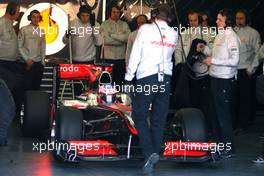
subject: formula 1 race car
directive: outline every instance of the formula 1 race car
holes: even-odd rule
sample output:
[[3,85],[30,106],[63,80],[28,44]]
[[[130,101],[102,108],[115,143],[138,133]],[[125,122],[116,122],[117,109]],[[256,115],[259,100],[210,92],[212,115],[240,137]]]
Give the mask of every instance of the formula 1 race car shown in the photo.
[[[120,160],[141,159],[142,157],[137,134],[137,130],[131,116],[131,98],[129,94],[118,91],[111,83],[111,78],[112,66],[104,64],[60,64],[54,67],[53,76],[53,92],[51,101],[47,93],[38,91],[27,91],[24,107],[24,114],[22,127],[24,135],[29,136],[35,136],[45,131],[50,130],[56,147],[53,153],[56,158],[61,160],[70,162],[98,160]],[[208,135],[203,114],[200,110],[192,108],[180,109],[168,115],[163,147],[162,160],[167,160],[183,162],[202,162],[216,160],[218,159],[218,154],[216,150],[216,144],[208,142]],[[58,99],[58,85],[61,80],[74,81],[86,81],[89,87],[80,95],[71,100]]]

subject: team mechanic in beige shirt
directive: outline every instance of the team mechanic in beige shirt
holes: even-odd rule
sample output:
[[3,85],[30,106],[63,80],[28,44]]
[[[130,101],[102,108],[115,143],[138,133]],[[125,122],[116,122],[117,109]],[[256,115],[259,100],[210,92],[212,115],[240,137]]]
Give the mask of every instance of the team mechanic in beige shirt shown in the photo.
[[[15,31],[13,27],[13,21],[16,20],[19,15],[20,7],[19,5],[11,1],[7,6],[5,15],[0,18],[0,148],[8,145],[8,131],[11,124],[15,115],[15,109],[19,109],[18,105],[20,104],[16,101],[17,108],[15,107],[13,98],[18,101],[18,95],[22,96],[21,89],[17,88],[20,84],[16,77],[18,68],[17,67],[21,65],[17,62],[16,63],[18,53],[17,46],[17,37]],[[12,96],[11,94],[8,89],[12,90]],[[14,94],[15,91],[18,94]]]
[[95,59],[96,55],[96,46],[98,46],[102,45],[102,37],[100,34],[100,27],[99,23],[95,22],[95,19],[91,19],[92,13],[90,9],[89,9],[85,6],[81,6],[77,15],[78,18],[70,22],[70,31],[64,36],[63,40],[64,44],[69,42],[69,35],[73,36],[72,37],[72,42],[73,62],[76,63],[93,63]]
[[23,59],[25,60],[26,64],[26,75],[25,79],[26,79],[27,90],[39,90],[42,77],[44,69],[45,59],[46,46],[44,30],[40,29],[38,25],[39,23],[42,19],[40,12],[36,10],[32,10],[28,18],[31,22],[30,24],[21,28],[19,32],[18,41],[19,47],[19,51]]
[[113,81],[117,84],[121,85],[124,79],[125,69],[125,63],[126,45],[130,31],[130,30],[126,22],[124,22],[119,19],[121,14],[121,9],[117,6],[112,6],[111,11],[111,13],[109,19],[105,21],[101,24],[101,32],[103,36],[103,43],[102,58],[103,58],[109,63],[114,64],[113,71]]
[[[17,72],[17,67],[18,63],[17,60],[19,59],[18,54],[18,47],[17,36],[15,31],[13,27],[13,23],[18,17],[20,12],[20,7],[18,4],[14,3],[9,3],[7,7],[6,12],[4,16],[0,17],[0,65],[1,67],[13,72]],[[0,75],[5,81],[5,73],[4,73]],[[6,85],[10,85],[8,81]]]
[[255,116],[254,112],[255,106],[254,86],[255,82],[252,76],[256,70],[259,64],[258,52],[261,44],[261,39],[260,34],[256,30],[249,26],[249,16],[246,10],[241,9],[236,12],[236,25],[234,29],[236,33],[239,37],[241,41],[241,44],[239,50],[239,59],[237,79],[236,98],[236,115],[235,122],[234,126],[237,127],[236,134],[243,134],[249,125],[249,122],[254,120]]

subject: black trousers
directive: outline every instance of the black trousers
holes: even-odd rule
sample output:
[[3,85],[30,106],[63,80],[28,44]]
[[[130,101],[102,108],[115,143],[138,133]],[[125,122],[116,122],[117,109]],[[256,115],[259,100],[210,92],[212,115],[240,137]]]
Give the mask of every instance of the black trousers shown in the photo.
[[124,78],[126,70],[125,61],[124,59],[115,60],[105,59],[104,61],[107,63],[114,64],[113,69],[113,76],[112,74],[113,83],[115,83],[117,85],[122,85],[124,81]]
[[242,128],[246,128],[248,125],[248,123],[251,118],[253,107],[254,106],[252,102],[253,91],[252,88],[252,80],[248,75],[245,68],[240,70],[238,70],[237,80],[236,97],[236,111],[237,109],[235,121],[235,126],[238,126]]
[[232,111],[231,111],[233,103],[232,104],[233,94],[233,84],[235,80],[236,79],[223,79],[210,77],[211,103],[211,114],[210,114],[212,121],[212,125],[214,133],[216,137],[217,142],[229,143],[233,144],[233,137],[232,118]]
[[[161,147],[163,140],[163,136],[166,120],[167,115],[169,107],[170,83],[170,76],[165,75],[164,82],[158,82],[158,75],[153,75],[136,81],[136,87],[141,86],[143,91],[136,91],[132,104],[133,109],[132,116],[134,120],[138,133],[140,144],[143,154],[144,158],[146,159],[153,153],[161,153]],[[158,87],[158,91],[152,91],[154,87]],[[152,105],[151,112],[148,111],[151,103]],[[150,114],[150,126],[148,123],[148,118]]]
[[39,90],[40,88],[41,80],[43,75],[44,69],[43,64],[42,66],[41,62],[37,62],[33,63],[33,64],[30,69],[26,71],[25,79],[26,81],[26,90]]

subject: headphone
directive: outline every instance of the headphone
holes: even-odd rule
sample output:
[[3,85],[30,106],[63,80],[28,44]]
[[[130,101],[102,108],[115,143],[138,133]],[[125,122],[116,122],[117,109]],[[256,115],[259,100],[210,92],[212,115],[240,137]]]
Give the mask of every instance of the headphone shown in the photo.
[[205,14],[207,17],[207,22],[210,27],[212,20],[210,16],[210,13],[207,11],[202,11],[199,13],[199,17],[200,15],[203,23],[203,18],[202,18]]
[[[31,11],[29,15],[27,17],[28,20],[31,21],[32,15],[35,13],[41,14],[40,13],[38,10],[34,10],[32,11]],[[43,19],[41,15],[40,16],[40,21],[44,20]]]
[[203,20],[202,15],[198,12],[200,11],[195,10],[191,9],[193,10],[189,10],[187,13],[187,23],[189,23],[189,17],[188,19],[189,15],[193,14],[197,14],[198,18],[198,24],[199,26],[202,25]]
[[233,27],[235,23],[235,17],[233,11],[230,9],[223,9],[219,11],[219,14],[226,17],[226,22],[225,20],[226,27]]
[[236,11],[236,15],[238,13],[243,13],[245,15],[246,21],[246,25],[250,25],[251,23],[251,19],[249,13],[248,14],[247,10],[244,9],[240,9]]
[[16,14],[16,10],[19,5],[18,4],[14,2],[10,2],[7,6],[6,11],[9,15],[14,16]]

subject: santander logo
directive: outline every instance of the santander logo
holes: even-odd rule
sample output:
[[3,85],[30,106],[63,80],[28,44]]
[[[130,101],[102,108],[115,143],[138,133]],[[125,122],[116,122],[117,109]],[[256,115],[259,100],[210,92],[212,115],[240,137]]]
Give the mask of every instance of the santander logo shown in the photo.
[[78,66],[70,65],[64,65],[66,66],[61,66],[60,68],[60,72],[79,72],[80,71]]

